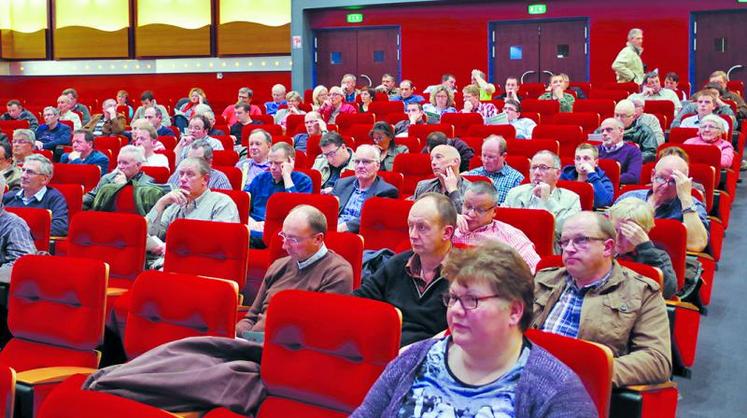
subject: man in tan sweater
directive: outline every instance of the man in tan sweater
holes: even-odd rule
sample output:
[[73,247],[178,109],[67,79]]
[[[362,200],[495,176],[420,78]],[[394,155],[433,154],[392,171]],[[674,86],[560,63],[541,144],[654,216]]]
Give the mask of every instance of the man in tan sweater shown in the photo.
[[275,261],[268,269],[253,304],[245,316],[237,325],[237,335],[246,337],[247,334],[264,332],[265,320],[265,313],[272,297],[282,290],[291,289],[348,294],[352,292],[353,272],[350,263],[339,255],[327,249],[324,243],[324,237],[327,231],[326,217],[317,209],[308,205],[299,205],[292,210],[284,220],[282,230],[279,234],[283,241],[283,248],[289,255]]

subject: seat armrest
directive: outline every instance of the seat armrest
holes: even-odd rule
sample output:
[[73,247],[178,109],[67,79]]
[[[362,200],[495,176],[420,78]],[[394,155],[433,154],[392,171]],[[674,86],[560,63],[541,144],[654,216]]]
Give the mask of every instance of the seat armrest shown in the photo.
[[632,385],[626,386],[619,388],[622,390],[628,390],[636,392],[650,392],[662,390],[672,388],[677,388],[677,384],[673,381],[669,381],[664,383],[659,384],[643,385]]
[[94,373],[97,369],[82,367],[49,367],[45,368],[33,369],[17,373],[17,382],[25,384],[30,386],[39,384],[58,383],[75,374],[84,374],[88,375]]
[[106,289],[106,296],[109,297],[116,297],[121,296],[129,291],[129,289],[123,288],[119,288],[111,287]]

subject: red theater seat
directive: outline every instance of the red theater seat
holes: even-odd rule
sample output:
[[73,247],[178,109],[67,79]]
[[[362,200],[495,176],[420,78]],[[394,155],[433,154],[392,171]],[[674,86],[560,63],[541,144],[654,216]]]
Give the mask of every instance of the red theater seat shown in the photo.
[[575,149],[578,145],[586,140],[586,136],[580,126],[576,125],[557,125],[541,124],[533,129],[533,138],[549,138],[557,140],[559,142],[561,158],[567,157],[572,158],[575,154]]
[[[523,231],[534,244],[536,252],[542,257],[548,256],[553,254],[553,250],[555,219],[551,212],[540,209],[514,208],[500,207],[496,209],[494,219],[507,223]],[[538,265],[537,270],[541,269]]]
[[370,104],[369,108],[369,112],[375,114],[377,121],[384,121],[387,115],[391,113],[402,113],[404,110],[404,104],[399,101],[375,101]]
[[441,119],[441,124],[452,125],[454,128],[454,135],[460,137],[466,136],[472,126],[480,126],[485,124],[483,117],[479,114],[475,113],[444,113]]
[[560,147],[558,141],[555,139],[534,138],[530,140],[522,140],[518,139],[512,140],[506,140],[507,144],[507,152],[511,155],[517,156],[519,155],[524,156],[530,159],[538,152],[542,150],[548,150],[558,155]]
[[142,171],[149,176],[152,177],[157,184],[167,184],[171,173],[170,169],[166,167],[156,166],[143,166]]
[[582,100],[575,100],[573,108],[574,112],[592,112],[600,114],[600,119],[603,120],[614,116],[614,108],[616,103],[615,100],[609,99],[586,99]]
[[95,188],[101,177],[101,171],[99,166],[86,164],[68,164],[54,163],[54,174],[50,182],[52,185],[57,184],[76,184],[83,185],[85,193]]
[[338,126],[339,131],[341,134],[350,135],[348,130],[352,125],[357,124],[364,124],[371,125],[375,122],[375,118],[374,114],[370,113],[355,113],[353,114],[340,114],[335,120],[335,122]]
[[37,251],[49,251],[50,247],[51,219],[51,211],[48,209],[20,207],[5,207],[7,211],[15,214],[25,221],[31,232]]
[[563,188],[571,191],[579,195],[582,210],[589,211],[594,209],[594,189],[591,183],[574,181],[561,180],[557,182],[557,187]]
[[213,191],[224,194],[228,196],[233,200],[237,207],[241,224],[247,225],[249,216],[251,199],[250,194],[239,189],[230,190],[220,189],[214,189]]
[[388,248],[396,252],[409,246],[409,238],[407,220],[410,209],[414,202],[408,200],[373,197],[365,201],[361,213],[360,233],[364,238],[364,249],[376,250],[384,248]]
[[483,139],[490,135],[499,135],[504,137],[504,139],[514,139],[516,135],[515,128],[511,125],[505,124],[507,125],[470,125],[466,136],[473,137],[478,137]]
[[415,125],[411,125],[408,130],[408,136],[413,137],[419,138],[422,142],[425,142],[428,135],[432,132],[440,131],[450,138],[454,137],[454,129],[453,125],[444,123],[438,124],[431,124]]
[[0,416],[7,418],[10,418],[14,416],[15,395],[16,377],[15,371],[9,367],[0,367]]
[[226,175],[233,190],[239,191],[242,190],[242,174],[241,169],[234,166],[229,166],[215,165],[212,167],[216,170],[221,172]]
[[403,195],[410,195],[414,194],[418,182],[422,180],[429,179],[435,177],[432,170],[430,155],[421,153],[403,153],[395,156],[392,171],[402,173],[404,177],[402,188],[400,190]]
[[577,112],[575,111],[571,113],[558,113],[553,116],[552,123],[558,125],[566,125],[581,126],[585,134],[591,133],[600,126],[600,117],[598,113],[594,112]]
[[521,105],[522,113],[527,112],[535,112],[540,114],[543,120],[546,118],[552,119],[553,115],[559,113],[560,109],[560,103],[556,100],[541,100],[533,98],[529,98],[522,100]]

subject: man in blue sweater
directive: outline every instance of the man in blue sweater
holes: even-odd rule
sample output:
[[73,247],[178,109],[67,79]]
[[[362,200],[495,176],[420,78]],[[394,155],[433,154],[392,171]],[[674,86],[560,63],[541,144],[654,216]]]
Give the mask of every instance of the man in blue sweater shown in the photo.
[[100,169],[100,174],[103,176],[109,172],[109,157],[99,151],[94,149],[94,136],[91,131],[82,129],[74,131],[72,143],[73,152],[63,154],[60,160],[61,163],[74,164],[78,164],[97,165]]
[[589,183],[593,186],[594,192],[594,208],[606,207],[612,203],[614,196],[614,189],[610,180],[606,174],[598,165],[599,150],[594,146],[587,143],[583,143],[578,145],[575,151],[575,161],[574,165],[569,165],[563,168],[560,178],[561,180],[582,181]]
[[66,125],[59,122],[60,114],[58,109],[52,106],[44,107],[43,116],[45,123],[39,126],[35,132],[36,138],[36,149],[54,150],[59,145],[70,145],[71,141],[71,129]]

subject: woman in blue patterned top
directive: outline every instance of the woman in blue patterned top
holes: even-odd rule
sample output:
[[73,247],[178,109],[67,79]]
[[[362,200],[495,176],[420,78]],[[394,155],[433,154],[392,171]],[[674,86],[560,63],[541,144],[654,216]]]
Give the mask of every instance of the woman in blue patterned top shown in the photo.
[[389,364],[366,397],[363,404],[351,415],[355,418],[368,417],[424,418],[429,417],[597,417],[597,412],[581,382],[572,371],[540,347],[531,344],[523,335],[532,319],[533,281],[529,268],[516,251],[504,244],[496,242],[463,250],[452,250],[442,270],[450,283],[449,291],[444,296],[451,335],[416,343]]

